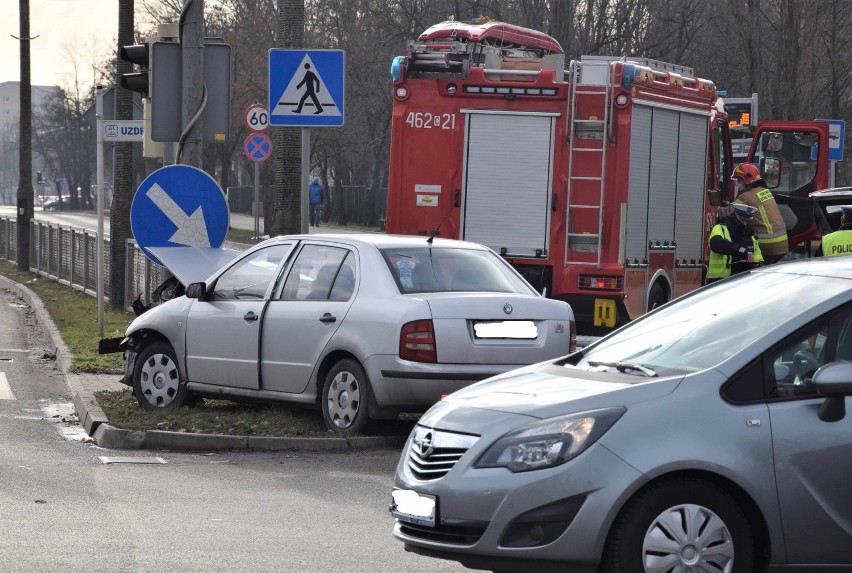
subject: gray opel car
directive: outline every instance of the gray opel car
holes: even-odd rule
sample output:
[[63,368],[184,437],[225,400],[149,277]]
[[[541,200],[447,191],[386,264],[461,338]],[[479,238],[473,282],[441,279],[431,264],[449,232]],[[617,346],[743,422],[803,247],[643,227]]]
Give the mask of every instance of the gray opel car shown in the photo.
[[295,403],[320,408],[329,428],[338,432],[360,432],[369,419],[393,417],[401,411],[422,412],[443,396],[489,376],[570,352],[577,339],[572,310],[566,302],[541,297],[512,267],[490,249],[470,242],[376,234],[276,236],[242,253],[177,247],[151,249],[186,285],[186,293],[145,312],[131,323],[123,340],[112,348],[125,351],[125,383],[130,385],[144,408],[170,408],[184,404],[193,395]]
[[414,428],[398,464],[390,509],[395,518],[394,536],[411,552],[460,562],[469,568],[502,571],[606,571],[660,573],[700,572],[739,573],[781,568],[847,570],[852,568],[852,415],[846,412],[847,397],[852,395],[852,257],[778,264],[727,279],[678,299],[569,356],[500,375],[453,393],[429,410]]

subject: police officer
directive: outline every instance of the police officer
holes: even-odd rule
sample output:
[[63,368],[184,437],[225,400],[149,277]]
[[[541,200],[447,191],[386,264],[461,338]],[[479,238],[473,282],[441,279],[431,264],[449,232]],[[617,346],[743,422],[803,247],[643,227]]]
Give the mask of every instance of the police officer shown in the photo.
[[732,214],[715,225],[711,232],[709,242],[710,252],[708,264],[707,279],[708,284],[727,277],[750,269],[763,263],[763,258],[757,236],[749,224],[759,209],[752,206],[734,202],[732,206]]
[[842,225],[835,231],[824,235],[822,239],[822,243],[814,255],[819,256],[831,257],[852,254],[852,206],[842,206],[842,213],[840,221]]
[[767,265],[776,262],[785,256],[789,250],[786,226],[774,197],[766,185],[759,170],[753,163],[742,163],[734,169],[732,176],[736,183],[738,196],[734,203],[743,203],[757,208],[757,214],[751,219],[750,225],[757,235],[763,255]]

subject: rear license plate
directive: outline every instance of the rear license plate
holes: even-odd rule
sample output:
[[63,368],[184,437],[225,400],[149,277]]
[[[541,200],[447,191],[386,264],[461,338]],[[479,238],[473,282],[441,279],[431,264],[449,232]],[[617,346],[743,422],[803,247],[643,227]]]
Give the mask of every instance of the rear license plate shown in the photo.
[[434,496],[422,494],[409,490],[398,489],[393,491],[392,496],[393,502],[390,508],[392,515],[399,520],[416,525],[431,527],[435,527],[435,519],[437,507],[437,498]]
[[475,338],[482,338],[489,339],[493,338],[512,339],[537,339],[537,325],[532,321],[505,321],[483,322],[474,323],[474,330]]

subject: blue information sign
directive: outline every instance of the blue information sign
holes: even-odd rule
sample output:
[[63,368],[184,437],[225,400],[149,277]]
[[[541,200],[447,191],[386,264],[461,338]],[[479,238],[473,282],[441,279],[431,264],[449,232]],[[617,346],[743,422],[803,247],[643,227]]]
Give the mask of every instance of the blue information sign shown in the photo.
[[145,179],[136,192],[131,206],[130,219],[134,238],[147,257],[157,263],[161,263],[148,251],[148,247],[163,247],[186,246],[219,248],[223,242],[229,228],[229,211],[225,195],[214,179],[205,172],[195,167],[183,165],[169,165],[154,172]]
[[273,126],[295,126],[310,127],[331,126],[336,127],[344,125],[344,97],[345,59],[343,50],[321,50],[271,49],[269,53],[269,124]]

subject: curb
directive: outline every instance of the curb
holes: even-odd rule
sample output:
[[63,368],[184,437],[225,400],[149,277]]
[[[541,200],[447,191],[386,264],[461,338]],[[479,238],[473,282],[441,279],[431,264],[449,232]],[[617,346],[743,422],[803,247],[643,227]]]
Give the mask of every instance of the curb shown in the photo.
[[299,450],[304,451],[332,451],[361,450],[373,448],[402,448],[407,437],[362,436],[333,438],[238,436],[219,434],[199,434],[156,430],[142,431],[121,429],[111,426],[108,419],[95,398],[93,391],[83,383],[82,376],[69,371],[73,357],[40,298],[27,287],[0,275],[0,288],[9,290],[29,304],[40,327],[55,349],[57,365],[69,390],[81,424],[97,446],[108,449],[182,451],[250,450],[269,451]]

